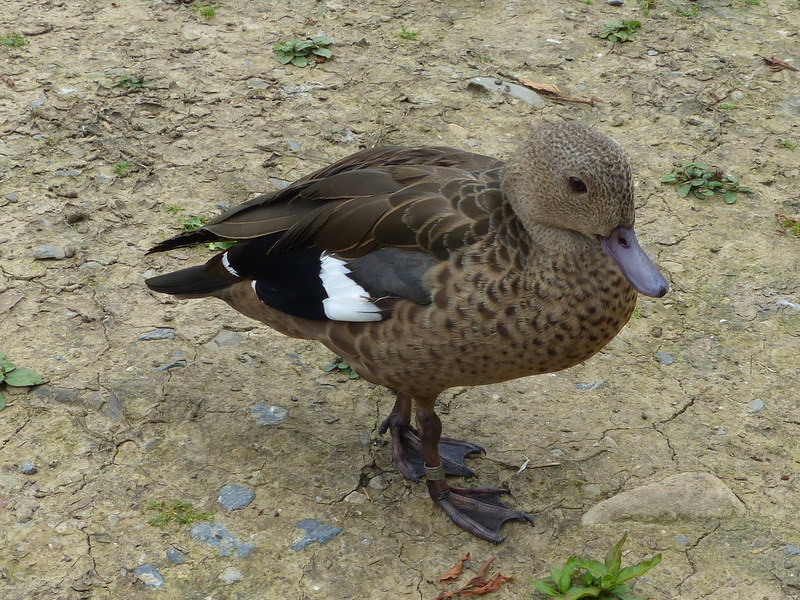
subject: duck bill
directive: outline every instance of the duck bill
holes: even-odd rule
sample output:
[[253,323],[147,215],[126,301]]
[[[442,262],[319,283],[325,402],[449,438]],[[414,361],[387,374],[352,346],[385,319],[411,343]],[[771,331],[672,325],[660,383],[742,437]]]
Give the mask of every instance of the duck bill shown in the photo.
[[617,226],[609,236],[598,236],[603,248],[630,283],[639,293],[653,297],[663,297],[668,290],[668,283],[663,276],[641,248],[636,237],[633,227]]

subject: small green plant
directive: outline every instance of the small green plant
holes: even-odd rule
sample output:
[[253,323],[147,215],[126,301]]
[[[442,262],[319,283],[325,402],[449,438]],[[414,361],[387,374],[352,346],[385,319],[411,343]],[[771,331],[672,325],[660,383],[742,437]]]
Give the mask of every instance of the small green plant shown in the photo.
[[704,164],[695,162],[682,163],[684,164],[673,172],[661,178],[661,183],[678,185],[677,194],[681,197],[686,197],[691,193],[696,197],[702,199],[710,197],[716,192],[722,192],[725,203],[732,204],[737,201],[737,193],[750,193],[752,189],[739,185],[739,179],[735,175],[727,174],[718,169],[708,169]]
[[147,510],[160,512],[157,516],[147,521],[152,526],[161,528],[172,522],[182,525],[189,524],[199,521],[212,520],[215,513],[212,511],[199,511],[195,509],[191,503],[179,501],[171,503],[151,501],[146,506]]
[[335,372],[339,374],[345,375],[350,379],[358,379],[359,376],[342,357],[336,356],[333,361],[323,367],[323,372]]
[[798,144],[794,143],[789,140],[781,139],[776,143],[776,147],[783,148],[791,150],[798,148]]
[[655,7],[656,1],[657,0],[638,0],[639,7],[646,16],[649,12]]
[[420,33],[419,32],[406,29],[405,26],[401,26],[401,31],[395,33],[395,35],[403,40],[414,41],[418,41]]
[[115,174],[120,176],[124,176],[133,165],[133,163],[128,161],[119,161],[115,163],[113,170]]
[[579,0],[579,2],[589,5],[593,5],[594,4],[594,0]]
[[[42,376],[32,369],[18,367],[13,363],[7,360],[4,354],[0,353],[0,386],[5,385],[13,387],[24,387],[38,385],[43,382]],[[6,408],[6,403],[4,395],[0,391],[0,411]]]
[[216,12],[217,4],[200,4],[198,5],[194,5],[193,8],[198,14],[207,19],[211,19],[215,16]]
[[757,6],[761,5],[760,0],[745,0],[745,4],[748,5],[753,6]]
[[676,11],[679,16],[686,17],[696,17],[699,13],[699,9],[697,5],[694,4],[685,9],[681,8],[677,8]]
[[738,108],[738,106],[733,103],[728,102],[724,102],[717,105],[717,108],[721,110],[730,110]]
[[0,46],[7,47],[15,48],[19,48],[24,46],[29,43],[26,38],[21,34],[16,32],[12,32],[6,34],[0,35]]
[[198,216],[187,216],[180,219],[182,228],[186,231],[193,231],[202,227],[208,220],[207,218]]
[[621,566],[622,548],[627,538],[627,531],[608,553],[603,562],[570,556],[561,569],[550,566],[550,576],[532,582],[539,594],[561,600],[578,600],[584,598],[607,600],[644,600],[629,593],[632,587],[628,582],[640,576],[660,563],[662,554],[657,554],[652,558],[624,568]]
[[304,67],[308,65],[310,57],[318,62],[328,59],[333,55],[331,51],[328,47],[333,43],[330,39],[324,36],[318,36],[313,39],[309,38],[305,40],[292,40],[275,44],[273,49],[281,65],[290,63],[299,67]]
[[172,214],[177,214],[177,213],[185,210],[185,208],[179,205],[175,204],[169,204],[165,206],[166,210]]
[[630,20],[616,21],[610,20],[604,22],[604,28],[599,34],[601,38],[604,38],[615,43],[620,42],[627,42],[633,40],[637,31],[641,25],[641,22],[637,20]]
[[148,82],[142,76],[121,76],[116,82],[112,84],[112,87],[121,87],[130,90],[140,90],[145,88],[148,86]]
[[775,214],[780,225],[784,231],[788,231],[793,234],[800,236],[800,219],[791,218],[779,212]]

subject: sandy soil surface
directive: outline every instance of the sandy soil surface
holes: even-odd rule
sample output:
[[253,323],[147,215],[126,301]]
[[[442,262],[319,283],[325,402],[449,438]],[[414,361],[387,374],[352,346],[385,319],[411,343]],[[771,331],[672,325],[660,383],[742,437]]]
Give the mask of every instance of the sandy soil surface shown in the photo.
[[[158,0],[3,0],[0,33],[21,32],[27,45],[0,48],[0,339],[0,352],[47,377],[41,388],[10,390],[0,418],[0,596],[7,599],[140,598],[433,599],[442,587],[434,582],[463,552],[472,552],[471,574],[491,555],[494,569],[514,578],[493,599],[533,598],[530,578],[572,554],[600,557],[629,529],[627,563],[661,552],[664,562],[636,585],[640,596],[659,599],[774,600],[800,597],[799,463],[800,237],[780,230],[774,213],[799,216],[800,165],[800,72],[771,72],[757,55],[798,61],[800,6],[796,0],[659,2],[647,16],[633,0],[620,7],[574,0],[311,1],[280,2],[221,0],[210,19],[190,5]],[[316,343],[285,339],[213,301],[180,302],[148,293],[142,278],[208,258],[206,247],[145,258],[146,248],[179,230],[184,216],[208,216],[364,147],[387,143],[451,145],[505,158],[537,119],[581,121],[608,133],[629,152],[638,184],[638,236],[672,282],[665,299],[641,299],[636,317],[603,353],[570,371],[480,388],[451,390],[440,398],[445,432],[483,444],[488,455],[470,461],[484,484],[502,484],[512,490],[511,505],[532,514],[536,525],[506,524],[502,545],[485,544],[456,529],[428,500],[424,485],[404,481],[393,468],[388,447],[376,429],[393,402],[386,389],[322,372],[333,356]],[[691,470],[714,474],[745,504],[743,515],[690,519],[672,515],[589,525],[581,517],[601,500]],[[658,180],[680,162],[697,159],[735,174],[754,190],[735,204],[681,197]],[[567,96],[602,99],[593,105],[548,101],[544,109],[466,85],[475,76],[528,78],[557,85]],[[237,539],[218,549],[191,536],[191,525],[150,526],[150,502],[191,502]],[[304,69],[276,62],[273,43],[321,33],[333,39],[333,60]],[[605,19],[638,18],[643,24],[634,42],[614,45],[597,37]],[[249,488],[256,498],[242,510],[225,510],[217,499],[226,483]],[[298,544],[304,518],[343,530],[325,543]],[[278,425],[261,425],[253,408],[261,403],[289,411]],[[139,337],[158,328],[171,328],[158,340]],[[21,462],[30,462],[39,472],[22,474]],[[416,41],[397,36],[403,29],[418,33]]]

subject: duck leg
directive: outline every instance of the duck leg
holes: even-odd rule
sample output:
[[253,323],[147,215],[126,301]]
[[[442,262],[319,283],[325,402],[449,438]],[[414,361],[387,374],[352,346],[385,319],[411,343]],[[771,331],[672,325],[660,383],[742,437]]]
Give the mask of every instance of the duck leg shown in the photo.
[[[379,433],[384,434],[388,429],[391,433],[393,459],[399,471],[408,479],[417,482],[425,475],[423,452],[423,445],[418,432],[410,423],[412,398],[409,394],[397,393],[396,401],[389,416],[380,426]],[[474,477],[475,472],[464,464],[466,455],[485,452],[482,447],[466,441],[449,438],[440,438],[438,446],[442,466],[446,475]]]
[[509,492],[499,488],[452,488],[447,485],[440,450],[441,421],[433,408],[435,398],[425,402],[418,400],[416,419],[422,443],[426,481],[429,493],[434,502],[440,506],[456,525],[479,538],[492,542],[498,543],[502,541],[499,532],[502,525],[509,520],[524,520],[532,523],[531,517],[520,511],[513,510],[500,500],[500,496]]

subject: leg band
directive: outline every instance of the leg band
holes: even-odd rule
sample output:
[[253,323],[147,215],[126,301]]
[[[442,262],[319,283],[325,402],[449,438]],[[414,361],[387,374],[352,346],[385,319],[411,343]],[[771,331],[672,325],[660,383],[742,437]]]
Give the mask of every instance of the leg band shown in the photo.
[[425,463],[424,467],[426,479],[430,481],[439,481],[445,479],[445,475],[443,467],[441,464],[434,467],[430,467]]

